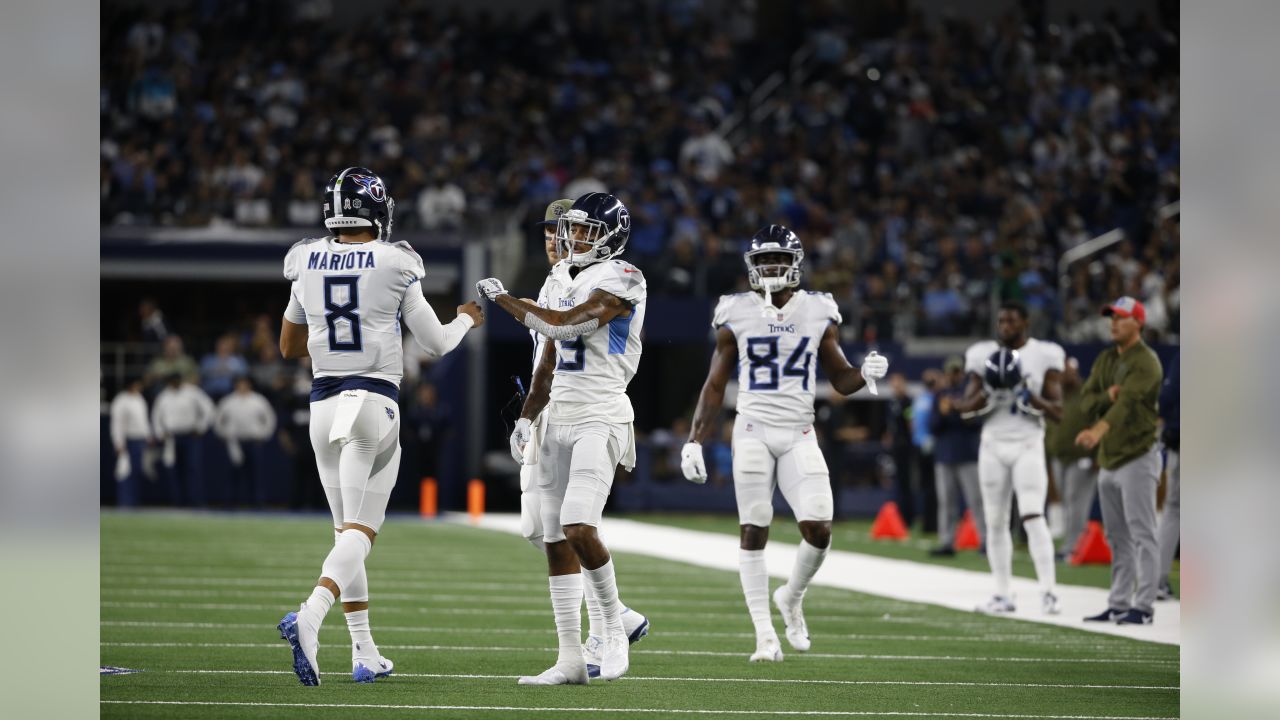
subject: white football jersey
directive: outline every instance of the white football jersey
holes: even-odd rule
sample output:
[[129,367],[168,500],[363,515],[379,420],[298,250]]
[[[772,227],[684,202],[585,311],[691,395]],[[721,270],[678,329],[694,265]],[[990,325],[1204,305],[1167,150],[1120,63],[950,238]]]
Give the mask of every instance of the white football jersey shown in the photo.
[[[537,299],[537,305],[542,308],[558,309],[560,308],[550,308],[550,302],[548,298],[560,296],[559,289],[563,280],[567,280],[567,274],[557,273],[558,263],[549,272],[539,292]],[[534,344],[533,359],[533,367],[536,368],[540,360],[548,338],[533,330],[529,330]]]
[[426,275],[421,257],[405,242],[338,243],[333,237],[300,241],[291,248],[285,258],[284,276],[293,281],[291,293],[304,310],[309,331],[308,346],[315,377],[342,377],[355,375],[386,381],[398,386],[403,375],[403,354],[399,315],[408,288]]
[[739,413],[766,423],[781,425],[807,425],[813,422],[816,384],[816,358],[823,334],[831,323],[840,324],[843,319],[831,294],[797,290],[782,308],[766,305],[760,292],[748,292],[722,296],[714,312],[712,326],[729,328],[737,340],[739,372],[737,408]]
[[[995,406],[986,413],[982,431],[983,437],[1001,440],[1014,440],[1044,433],[1044,419],[1017,411],[1014,393],[996,393],[989,396],[988,403]],[[1065,351],[1057,343],[1029,338],[1024,346],[1017,349],[1025,386],[1037,395],[1041,393],[1045,373],[1050,370],[1063,371],[1065,364]],[[973,344],[965,353],[965,368],[967,373],[973,373],[985,378],[985,364],[987,359],[1001,347],[994,339]]]
[[551,389],[549,410],[551,423],[569,424],[602,419],[617,423],[632,423],[635,414],[625,390],[637,370],[642,350],[641,333],[645,317],[647,283],[641,271],[626,261],[610,260],[583,267],[574,278],[569,274],[572,266],[563,261],[554,266],[544,287],[548,294],[543,299],[549,309],[563,311],[585,302],[596,289],[609,292],[632,306],[632,313],[626,317],[618,317],[586,336],[557,342],[557,361]]

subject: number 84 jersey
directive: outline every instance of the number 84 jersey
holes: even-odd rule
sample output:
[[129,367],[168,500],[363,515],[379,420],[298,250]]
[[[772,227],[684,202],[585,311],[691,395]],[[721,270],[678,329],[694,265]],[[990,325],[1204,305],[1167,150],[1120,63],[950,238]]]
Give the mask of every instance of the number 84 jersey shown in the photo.
[[737,408],[739,413],[768,424],[787,425],[807,425],[813,422],[816,379],[816,358],[822,336],[831,323],[838,325],[843,321],[831,294],[797,290],[782,308],[765,304],[761,293],[751,292],[722,296],[715,310],[712,326],[717,329],[724,327],[732,331],[737,342],[739,367]]

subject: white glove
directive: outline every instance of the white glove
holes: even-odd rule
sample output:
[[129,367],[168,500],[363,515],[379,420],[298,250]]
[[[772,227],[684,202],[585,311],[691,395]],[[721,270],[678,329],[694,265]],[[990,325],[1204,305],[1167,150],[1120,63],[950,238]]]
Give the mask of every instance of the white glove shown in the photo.
[[686,480],[699,484],[705,483],[708,477],[704,459],[702,446],[696,442],[688,442],[683,446],[681,454],[681,468]]
[[878,391],[875,380],[884,378],[887,374],[889,364],[886,357],[873,350],[866,355],[860,370],[870,392],[874,395],[878,395]]
[[498,295],[507,294],[507,291],[499,279],[495,278],[486,278],[476,283],[476,288],[478,293],[481,298],[491,301],[495,299]]
[[530,441],[533,433],[531,420],[524,418],[520,418],[517,422],[513,431],[510,437],[510,448],[513,459],[519,464],[524,464],[524,452],[525,448]]

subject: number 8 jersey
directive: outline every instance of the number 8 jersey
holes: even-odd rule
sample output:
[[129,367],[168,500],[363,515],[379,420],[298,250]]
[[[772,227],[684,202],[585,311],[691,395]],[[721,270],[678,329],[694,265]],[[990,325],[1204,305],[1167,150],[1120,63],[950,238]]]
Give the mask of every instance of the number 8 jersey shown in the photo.
[[292,282],[288,314],[291,321],[309,325],[308,346],[314,377],[342,377],[355,375],[391,382],[398,387],[403,374],[403,353],[399,316],[408,289],[424,277],[425,271],[421,257],[405,242],[340,243],[332,237],[300,241],[291,248],[285,258],[284,276]]
[[785,425],[809,425],[814,418],[817,355],[822,336],[831,323],[838,325],[843,321],[831,294],[797,290],[782,308],[766,305],[760,293],[750,292],[722,296],[713,315],[712,328],[729,328],[737,342],[739,367],[737,413],[768,424]]

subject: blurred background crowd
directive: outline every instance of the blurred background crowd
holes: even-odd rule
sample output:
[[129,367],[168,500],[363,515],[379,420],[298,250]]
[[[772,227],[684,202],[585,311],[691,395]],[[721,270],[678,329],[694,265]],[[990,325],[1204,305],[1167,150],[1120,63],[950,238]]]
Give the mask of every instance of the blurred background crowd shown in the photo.
[[[846,341],[984,334],[994,299],[1024,299],[1033,311],[1033,334],[1077,341],[1106,339],[1094,309],[1104,300],[1130,294],[1147,304],[1151,340],[1177,339],[1179,302],[1179,228],[1173,206],[1179,195],[1177,4],[1165,12],[1047,22],[1043,2],[1031,1],[989,23],[957,16],[931,23],[909,2],[783,4],[752,0],[668,0],[610,5],[574,1],[523,20],[405,3],[362,23],[334,22],[334,2],[261,3],[242,1],[103,8],[101,216],[106,225],[320,227],[317,190],[336,169],[359,157],[384,176],[397,202],[396,228],[461,231],[494,215],[522,212],[532,219],[551,200],[606,188],[627,202],[635,219],[629,254],[650,272],[653,293],[712,296],[742,286],[740,249],[762,223],[784,221],[807,243],[809,286],[834,293],[848,322]],[[1116,228],[1126,236],[1110,253],[1059,272],[1058,260],[1073,247]]]

